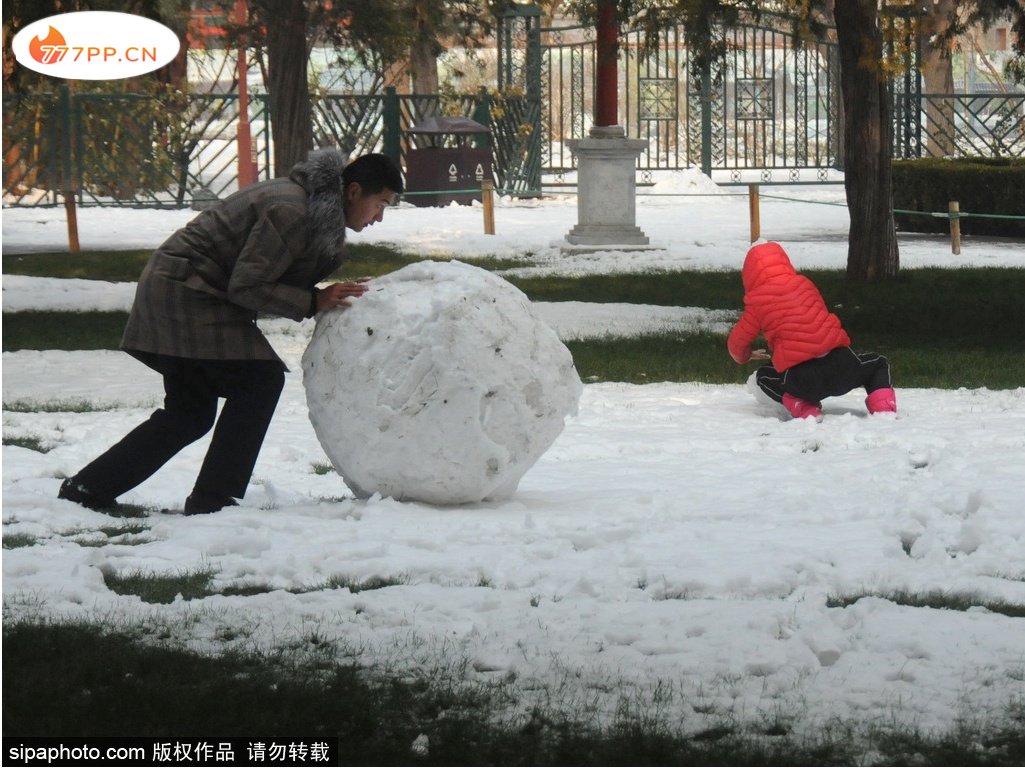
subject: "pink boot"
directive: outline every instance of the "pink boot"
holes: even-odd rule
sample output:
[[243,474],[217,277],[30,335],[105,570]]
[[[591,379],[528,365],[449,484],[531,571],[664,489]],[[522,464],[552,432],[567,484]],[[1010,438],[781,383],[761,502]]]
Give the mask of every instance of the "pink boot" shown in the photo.
[[893,388],[880,388],[869,393],[866,399],[866,405],[870,414],[889,412],[896,412],[896,397]]
[[823,415],[819,404],[812,402],[803,400],[788,393],[784,393],[782,401],[783,405],[792,416],[796,418],[803,418],[812,417],[818,419]]

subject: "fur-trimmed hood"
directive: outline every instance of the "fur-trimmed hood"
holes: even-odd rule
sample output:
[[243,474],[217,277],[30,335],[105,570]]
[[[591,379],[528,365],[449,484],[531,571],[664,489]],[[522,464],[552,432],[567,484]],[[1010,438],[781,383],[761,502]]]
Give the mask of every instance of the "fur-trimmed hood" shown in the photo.
[[209,360],[280,360],[255,323],[259,313],[300,320],[309,316],[314,305],[314,287],[341,264],[345,234],[344,198],[342,188],[344,157],[334,152],[317,153],[295,167],[290,178],[269,179],[240,190],[200,214],[156,249],[141,277],[121,346],[128,351]]
[[345,239],[346,228],[344,206],[343,172],[347,162],[347,156],[333,149],[312,151],[307,159],[294,165],[288,177],[304,188],[308,196],[308,208],[312,230],[311,248],[318,257],[329,258],[336,257],[340,252]]

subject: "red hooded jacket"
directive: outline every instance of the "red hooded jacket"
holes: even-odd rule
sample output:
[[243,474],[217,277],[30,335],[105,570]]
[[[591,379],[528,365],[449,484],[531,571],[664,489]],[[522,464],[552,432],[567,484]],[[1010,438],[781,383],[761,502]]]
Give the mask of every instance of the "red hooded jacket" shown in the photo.
[[730,354],[740,364],[750,360],[753,342],[760,335],[764,336],[772,355],[773,368],[781,372],[795,365],[823,355],[836,348],[851,345],[838,317],[829,311],[819,291],[812,281],[796,272],[783,248],[778,243],[768,242],[749,249],[742,271],[745,310],[730,334],[727,343]]

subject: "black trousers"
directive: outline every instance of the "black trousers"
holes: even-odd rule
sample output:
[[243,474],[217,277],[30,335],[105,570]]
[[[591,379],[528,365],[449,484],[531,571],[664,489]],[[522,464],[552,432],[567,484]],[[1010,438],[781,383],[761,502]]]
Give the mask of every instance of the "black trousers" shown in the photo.
[[778,402],[782,402],[783,394],[789,394],[807,401],[817,403],[826,397],[843,395],[858,387],[865,387],[867,394],[881,388],[891,387],[890,371],[887,359],[876,353],[856,353],[848,347],[834,349],[824,356],[801,363],[781,372],[771,366],[763,366],[756,370],[756,382],[762,391]]
[[76,475],[73,479],[99,498],[112,500],[143,482],[186,446],[201,438],[214,426],[219,398],[226,399],[193,490],[219,497],[243,498],[284,383],[284,371],[281,362],[260,360],[198,360],[156,355],[139,355],[140,360],[163,375],[165,392],[164,406]]

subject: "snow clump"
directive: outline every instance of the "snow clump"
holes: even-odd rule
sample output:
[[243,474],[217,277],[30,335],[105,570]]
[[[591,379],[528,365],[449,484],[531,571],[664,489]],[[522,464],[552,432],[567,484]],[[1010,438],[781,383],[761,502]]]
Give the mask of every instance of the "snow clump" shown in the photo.
[[507,281],[487,271],[464,263],[423,261],[372,281],[370,289],[347,309],[321,314],[303,359],[304,383],[313,428],[332,465],[355,495],[366,498],[372,494],[439,505],[463,504],[511,497],[520,480],[562,432],[567,415],[574,415],[583,389],[567,348],[541,319],[526,296]]

